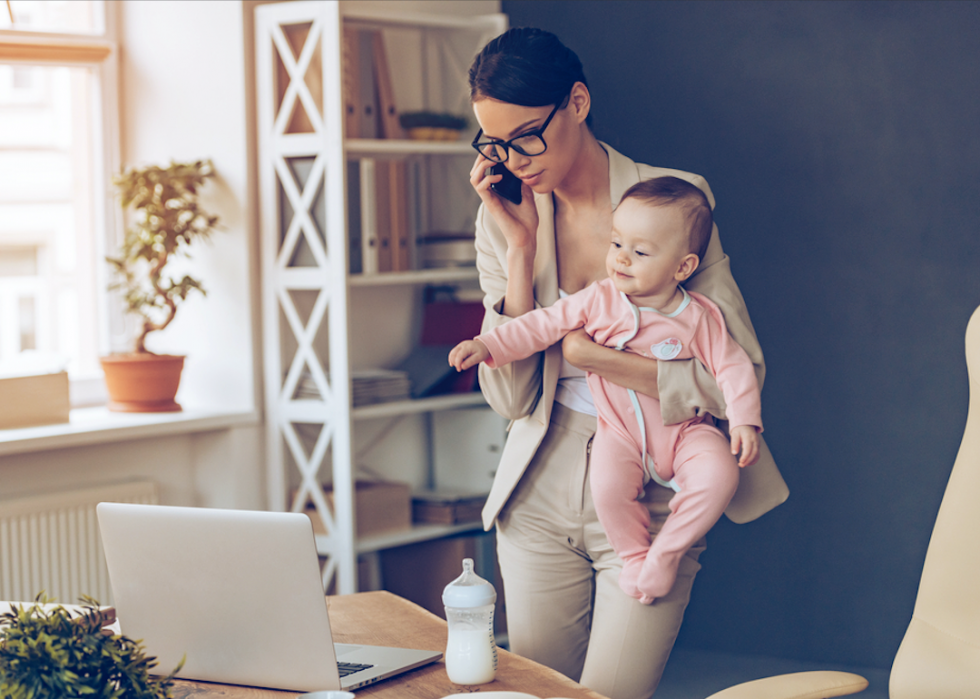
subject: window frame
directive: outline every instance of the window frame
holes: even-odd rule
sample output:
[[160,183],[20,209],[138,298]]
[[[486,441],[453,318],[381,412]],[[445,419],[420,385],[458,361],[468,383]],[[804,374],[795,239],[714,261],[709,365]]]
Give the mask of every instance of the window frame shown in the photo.
[[[119,78],[116,3],[94,0],[98,31],[81,33],[52,32],[14,29],[0,29],[0,63],[45,66],[87,67],[92,71],[94,100],[93,107],[93,137],[97,140],[93,145],[93,222],[96,244],[96,259],[104,259],[108,250],[116,249],[122,241],[121,218],[108,184],[111,174],[119,171],[121,163]],[[106,265],[97,265],[95,272],[98,315],[97,341],[101,354],[109,353],[111,328],[125,328],[125,319],[120,305],[110,303],[111,296],[107,288],[109,279]],[[97,373],[70,376],[72,407],[104,404],[107,399],[103,376]]]

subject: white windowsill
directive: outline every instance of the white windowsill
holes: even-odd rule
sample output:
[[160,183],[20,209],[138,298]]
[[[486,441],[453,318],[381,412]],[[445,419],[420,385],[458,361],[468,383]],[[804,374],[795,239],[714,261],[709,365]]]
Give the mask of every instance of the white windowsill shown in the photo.
[[234,427],[258,424],[260,418],[257,409],[244,410],[231,408],[186,408],[182,411],[170,413],[113,413],[102,407],[71,409],[69,422],[24,428],[0,430],[0,456],[4,455],[123,441],[127,440],[219,430]]

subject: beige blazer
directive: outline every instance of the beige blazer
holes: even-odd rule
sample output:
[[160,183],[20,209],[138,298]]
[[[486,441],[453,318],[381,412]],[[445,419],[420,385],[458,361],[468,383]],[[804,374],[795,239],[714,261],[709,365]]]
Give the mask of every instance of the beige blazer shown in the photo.
[[[545,436],[549,423],[562,360],[560,343],[536,355],[495,370],[479,365],[480,386],[491,408],[511,421],[509,433],[483,514],[484,527],[490,530]],[[731,274],[728,256],[724,254],[715,226],[704,260],[695,275],[685,283],[687,289],[704,294],[722,308],[730,334],[746,351],[754,364],[761,388],[765,373],[763,356],[741,294]],[[709,413],[721,420],[726,420],[724,399],[711,373],[698,361],[659,362],[658,379],[664,424],[675,424],[696,415]],[[510,320],[500,313],[506,288],[506,239],[483,205],[477,214],[476,231],[477,262],[486,311],[483,326],[483,333]],[[742,470],[739,488],[725,514],[737,523],[749,522],[785,501],[789,492],[763,439],[758,462]],[[534,195],[539,220],[533,282],[537,306],[551,306],[559,297],[555,242],[553,197],[549,194]],[[715,199],[703,177],[689,173],[636,163],[602,143],[609,157],[610,193],[614,208],[629,187],[642,180],[663,176],[675,176],[691,182],[703,190],[713,208]]]

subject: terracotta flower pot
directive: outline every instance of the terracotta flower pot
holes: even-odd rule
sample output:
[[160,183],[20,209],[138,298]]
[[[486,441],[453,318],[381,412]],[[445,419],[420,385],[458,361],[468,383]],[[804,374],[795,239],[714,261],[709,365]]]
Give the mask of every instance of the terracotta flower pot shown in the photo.
[[109,397],[108,410],[118,412],[165,412],[182,411],[181,407],[174,399],[177,392],[185,356],[161,355],[146,353],[114,354],[100,358],[105,377]]

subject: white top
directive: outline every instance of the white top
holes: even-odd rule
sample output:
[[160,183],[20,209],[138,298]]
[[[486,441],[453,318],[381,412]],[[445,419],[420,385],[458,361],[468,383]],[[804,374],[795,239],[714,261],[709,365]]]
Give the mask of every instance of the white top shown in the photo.
[[[597,417],[597,411],[590,391],[587,384],[586,372],[574,366],[563,358],[560,371],[555,397],[555,401],[577,412]],[[559,297],[564,298],[570,295],[563,290],[559,289]]]

